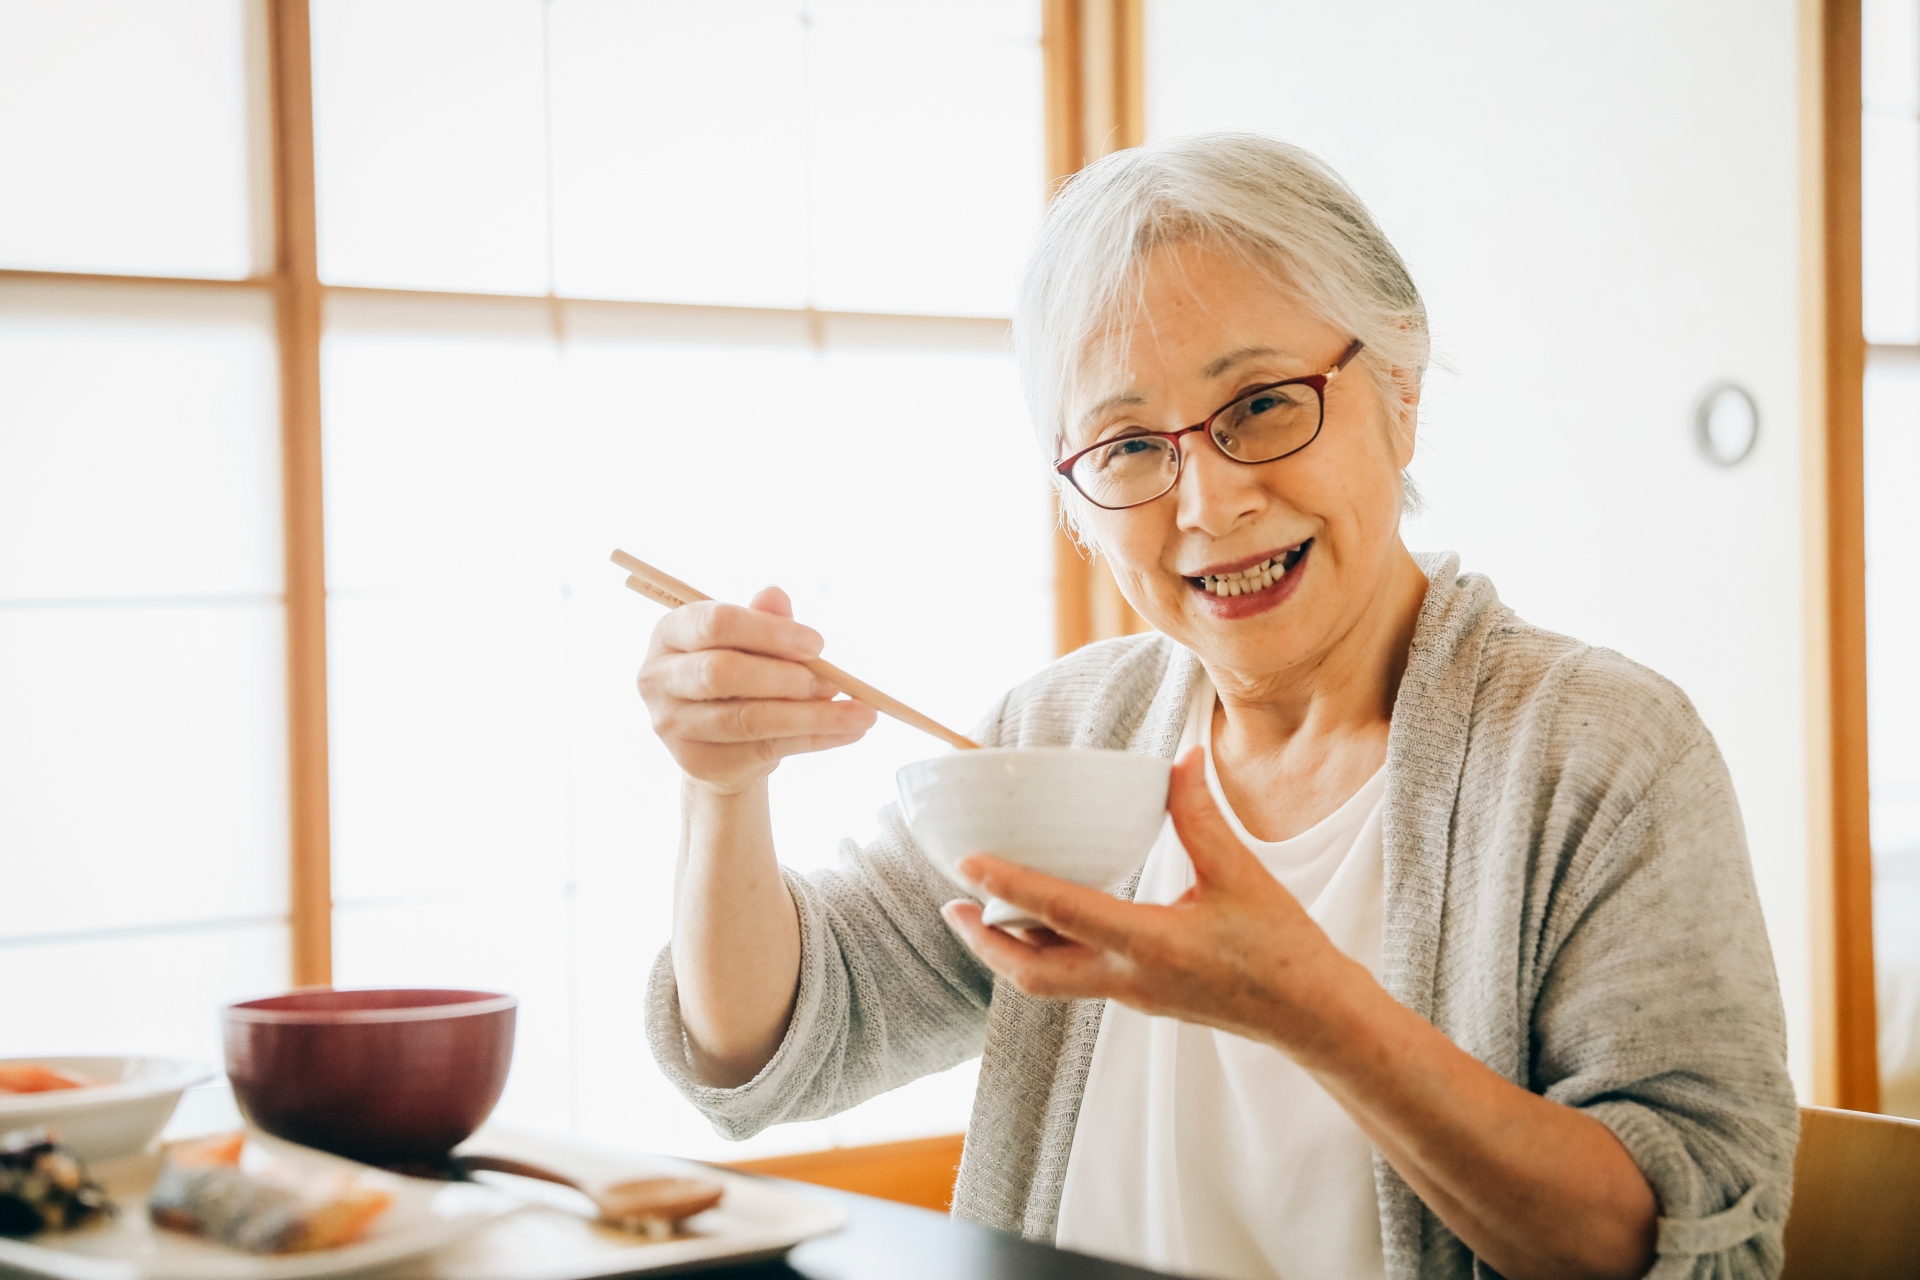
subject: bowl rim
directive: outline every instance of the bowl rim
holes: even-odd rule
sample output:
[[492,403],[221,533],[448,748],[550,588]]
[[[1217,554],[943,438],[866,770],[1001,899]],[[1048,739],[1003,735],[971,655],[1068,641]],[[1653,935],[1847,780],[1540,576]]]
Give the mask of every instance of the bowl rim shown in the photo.
[[[510,994],[472,989],[436,987],[369,987],[365,988],[314,988],[304,991],[284,992],[229,1004],[222,1009],[223,1022],[257,1025],[306,1026],[373,1025],[431,1021],[495,1014],[517,1008],[518,998]],[[480,996],[475,1000],[378,1009],[279,1009],[258,1007],[265,1002],[323,991],[351,994],[359,992],[400,991]]]
[[1108,758],[1116,763],[1122,759],[1129,762],[1124,768],[1139,768],[1170,771],[1175,761],[1157,753],[1104,748],[1040,747],[985,747],[971,750],[960,750],[904,764],[896,772],[897,779],[911,773],[952,766],[967,768],[970,764],[1014,758],[1037,759],[1050,761],[1074,759],[1084,761],[1094,757]]
[[1124,757],[1173,764],[1173,759],[1155,752],[1137,751],[1122,748],[1001,746],[997,747],[981,747],[965,750],[955,750],[912,763],[921,764],[960,759],[974,759],[1002,755],[1096,757]]
[[87,1109],[181,1093],[215,1078],[217,1073],[210,1065],[200,1060],[153,1054],[53,1054],[0,1056],[0,1065],[23,1064],[59,1065],[76,1064],[69,1069],[85,1071],[84,1063],[158,1063],[172,1069],[147,1080],[115,1081],[80,1088],[30,1093],[0,1093],[0,1118],[10,1118],[18,1114]]

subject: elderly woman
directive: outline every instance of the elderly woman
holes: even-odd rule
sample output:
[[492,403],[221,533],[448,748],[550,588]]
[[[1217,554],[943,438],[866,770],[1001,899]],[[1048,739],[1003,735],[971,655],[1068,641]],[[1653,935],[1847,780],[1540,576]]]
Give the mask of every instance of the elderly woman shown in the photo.
[[1014,334],[1030,401],[1070,518],[1156,633],[1091,644],[1004,696],[974,734],[986,746],[1118,748],[1176,758],[1166,830],[1135,882],[1103,895],[982,855],[962,865],[972,882],[1050,926],[1020,934],[993,928],[933,870],[892,808],[878,840],[807,878],[780,869],[771,833],[767,777],[784,756],[855,741],[874,718],[798,665],[823,645],[771,588],[743,607],[694,604],[660,623],[639,680],[655,725],[686,774],[674,938],[651,978],[648,1025],[661,1067],[727,1136],[825,1115],[980,1053],[979,1090],[955,1193],[955,1213],[988,1226],[1177,1272],[1220,1277],[1772,1276],[1779,1270],[1798,1114],[1784,1065],[1783,1015],[1733,790],[1716,745],[1682,692],[1632,661],[1524,623],[1452,555],[1414,556],[1398,534],[1429,342],[1426,311],[1401,259],[1356,197],[1312,156],[1256,135],[1205,135],[1122,152],[1090,166],[1055,198],[1020,295]]

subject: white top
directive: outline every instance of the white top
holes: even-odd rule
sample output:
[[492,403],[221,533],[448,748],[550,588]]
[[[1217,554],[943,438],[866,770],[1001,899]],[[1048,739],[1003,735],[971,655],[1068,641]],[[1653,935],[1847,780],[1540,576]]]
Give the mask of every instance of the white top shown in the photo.
[[[1143,1013],[1110,1000],[1105,1007],[1070,1153],[1056,1230],[1058,1245],[1157,1269],[1234,1280],[1262,1278],[1364,1280],[1385,1275],[1370,1141],[1324,1089],[1280,1051],[1225,1032]],[[1300,836],[1274,843],[1253,839],[1223,798],[1210,753],[1215,690],[1200,679],[1179,751],[1198,741],[1209,746],[1207,777],[1216,802],[1235,833],[1299,900],[1341,950],[1379,974],[1382,932],[1384,768],[1334,813]],[[1136,901],[1169,904],[1193,884],[1192,866],[1169,820],[1145,861]]]

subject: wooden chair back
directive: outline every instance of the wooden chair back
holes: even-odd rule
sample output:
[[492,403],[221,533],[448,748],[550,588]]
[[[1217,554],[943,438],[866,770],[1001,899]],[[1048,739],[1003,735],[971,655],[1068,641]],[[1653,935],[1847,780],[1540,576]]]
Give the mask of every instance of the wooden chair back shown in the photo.
[[1793,1200],[1785,1233],[1785,1265],[1781,1280],[1915,1280],[1920,1277],[1920,1121],[1811,1106],[1801,1110],[1801,1134],[1795,1169]]
[[722,1167],[811,1183],[942,1211],[950,1208],[965,1135],[953,1135],[737,1161]]

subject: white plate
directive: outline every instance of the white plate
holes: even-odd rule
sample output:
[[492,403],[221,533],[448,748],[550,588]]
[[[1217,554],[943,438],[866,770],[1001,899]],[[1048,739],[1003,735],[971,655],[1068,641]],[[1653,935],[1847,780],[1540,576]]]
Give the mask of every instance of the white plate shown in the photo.
[[259,1256],[232,1250],[184,1234],[153,1228],[146,1213],[146,1194],[158,1172],[158,1155],[101,1162],[92,1170],[120,1208],[116,1218],[100,1226],[22,1241],[0,1238],[0,1267],[60,1280],[290,1280],[341,1275],[378,1267],[434,1250],[471,1235],[521,1208],[523,1202],[490,1186],[444,1183],[396,1176],[250,1131],[248,1140],[274,1155],[316,1169],[351,1169],[392,1195],[394,1200],[359,1241],[342,1247],[299,1254]]
[[595,1223],[590,1201],[565,1188],[490,1173],[481,1177],[537,1204],[424,1261],[418,1273],[425,1280],[592,1280],[599,1277],[642,1275],[722,1262],[741,1263],[781,1256],[800,1242],[840,1230],[847,1221],[842,1208],[769,1181],[663,1157],[631,1154],[572,1139],[489,1125],[466,1145],[466,1149],[513,1157],[601,1180],[659,1176],[697,1176],[721,1181],[726,1193],[718,1207],[688,1220],[683,1236],[657,1243]]

